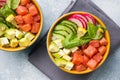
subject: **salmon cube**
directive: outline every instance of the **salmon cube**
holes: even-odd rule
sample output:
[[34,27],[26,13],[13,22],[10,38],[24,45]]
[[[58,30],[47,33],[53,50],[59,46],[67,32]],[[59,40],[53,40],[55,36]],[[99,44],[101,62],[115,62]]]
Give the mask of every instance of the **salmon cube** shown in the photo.
[[100,45],[102,46],[106,46],[108,44],[107,40],[103,37],[100,41]]
[[84,59],[83,63],[86,67],[86,65],[89,60],[89,58],[85,55],[83,55],[83,59]]
[[77,72],[83,71],[87,69],[84,65],[80,64],[81,65],[76,65],[74,66],[74,70],[79,71]]
[[101,54],[99,53],[97,53],[94,57],[93,55],[93,59],[96,60],[97,63],[99,63],[102,59],[103,58]]
[[39,22],[40,20],[40,15],[35,15],[34,17],[33,15],[34,22]]
[[96,48],[97,48],[101,45],[100,44],[99,40],[92,40],[92,42],[91,40],[89,44]]
[[26,32],[30,31],[31,29],[31,25],[30,24],[26,24],[20,27],[22,28],[19,28]]
[[92,59],[90,59],[87,64],[87,66],[91,69],[95,69],[98,63],[97,64],[96,60]]
[[87,56],[91,58],[95,53],[96,55],[97,49],[96,48],[90,45],[87,47],[88,48],[84,50],[84,52]]
[[16,10],[16,13],[23,16],[23,15],[28,14],[28,9],[24,6],[18,6]]
[[23,18],[21,15],[17,15],[16,17],[15,15],[15,20],[16,20],[18,24],[23,24],[24,23]]
[[106,51],[106,47],[104,46],[102,46],[98,48],[99,53],[102,55],[104,55]]
[[31,2],[29,1],[31,0],[20,0],[20,4],[25,6],[26,5]]
[[40,23],[37,22],[33,24],[32,23],[32,27],[31,32],[34,33],[38,33],[38,32],[40,28]]
[[23,16],[23,19],[26,24],[31,24],[35,21],[33,21],[33,16],[31,14],[27,14]]
[[38,10],[35,5],[31,5],[29,8],[29,13],[33,16],[38,14]]

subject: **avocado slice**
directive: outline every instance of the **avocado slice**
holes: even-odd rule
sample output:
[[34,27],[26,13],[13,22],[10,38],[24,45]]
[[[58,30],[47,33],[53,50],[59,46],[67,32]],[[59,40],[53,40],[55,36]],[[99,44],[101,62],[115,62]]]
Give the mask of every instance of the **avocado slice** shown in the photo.
[[60,34],[66,37],[67,35],[68,37],[69,33],[63,30],[56,30],[52,32],[59,34]]

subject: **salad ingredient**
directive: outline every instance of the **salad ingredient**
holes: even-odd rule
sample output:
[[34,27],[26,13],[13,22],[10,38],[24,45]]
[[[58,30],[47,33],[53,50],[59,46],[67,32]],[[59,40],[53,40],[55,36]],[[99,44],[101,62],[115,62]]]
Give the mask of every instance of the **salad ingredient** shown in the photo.
[[65,54],[69,55],[71,52],[71,50],[70,49],[66,49],[64,48],[63,50]]
[[29,8],[29,13],[33,16],[38,14],[38,11],[35,5],[31,5]]
[[20,0],[20,4],[25,6],[26,5],[31,2],[29,1],[31,0]]
[[5,46],[9,44],[8,38],[4,37],[3,37],[1,38],[0,39],[0,46]]
[[33,20],[34,18],[34,22],[39,22],[40,20],[40,15],[36,15],[32,17],[34,17]]
[[67,61],[62,58],[55,58],[55,64],[58,66],[64,67],[67,63]]
[[23,16],[23,19],[26,24],[32,24],[33,22],[33,16],[31,14],[27,14]]
[[19,40],[19,46],[24,47],[29,46],[29,45],[31,41],[27,38],[23,38]]
[[92,42],[91,40],[89,44],[94,47],[97,48],[100,46],[100,41],[98,40],[92,40]]
[[24,23],[23,18],[21,15],[17,15],[16,17],[15,15],[15,19],[18,24],[23,24]]
[[11,39],[15,38],[16,34],[16,29],[9,29],[5,31],[5,35],[3,35],[9,39]]
[[66,61],[71,61],[72,58],[68,55],[63,55],[63,59],[68,60]]
[[0,22],[0,36],[2,36],[4,34],[5,30],[9,29],[8,28],[8,26],[2,22]]
[[103,37],[100,41],[100,45],[105,46],[108,44],[107,40]]
[[57,39],[53,41],[55,44],[56,42],[56,44],[59,48],[63,48],[62,43],[62,39]]
[[55,44],[57,43],[51,42],[49,47],[49,51],[52,52],[58,52],[59,51],[59,47]]
[[9,16],[11,14],[16,15],[14,11],[10,8],[9,9],[8,5],[3,6],[0,10],[0,14],[5,18]]
[[92,59],[96,60],[97,63],[99,63],[102,59],[103,58],[101,54],[99,53],[98,53],[92,57],[94,58]]
[[31,32],[34,33],[38,33],[38,32],[40,28],[40,23],[38,22],[34,22],[34,24],[32,24],[32,27]]
[[77,72],[83,71],[87,69],[84,65],[80,64],[81,65],[76,65],[74,66],[74,70],[79,71]]
[[87,64],[88,67],[89,65],[89,68],[93,69],[91,70],[95,69],[98,63],[97,64],[96,60],[92,59],[90,59]]
[[29,24],[25,24],[19,28],[26,32],[29,32],[31,29],[31,25]]
[[15,34],[16,38],[20,39],[24,37],[24,33],[19,30],[16,29],[16,36]]
[[65,69],[70,70],[73,68],[74,64],[71,62],[67,62],[66,67],[65,65]]
[[14,38],[10,40],[10,46],[14,48],[18,46],[19,43],[17,39],[15,38]]
[[8,7],[14,10],[15,9],[19,6],[20,0],[7,0],[7,3]]
[[78,38],[79,38],[85,35],[87,31],[86,29],[79,27],[77,31],[77,34]]
[[105,46],[101,46],[101,48],[100,46],[98,50],[101,55],[105,55],[104,54],[106,51],[106,47]]
[[84,52],[87,56],[91,58],[97,51],[98,50],[94,47],[90,45],[87,47],[88,48],[84,50]]
[[66,38],[62,35],[57,33],[52,33],[53,37],[52,39],[60,39],[64,40]]
[[20,6],[22,5],[18,6],[16,9],[16,12],[17,14],[22,16],[28,14],[28,9],[24,6]]
[[27,38],[31,41],[34,39],[35,35],[29,32],[25,34],[25,38]]
[[74,26],[74,28],[77,32],[78,27],[77,24],[76,24],[73,22],[68,20],[65,20],[61,21],[61,24],[68,24],[72,26],[73,28]]
[[66,37],[70,34],[63,30],[56,30],[52,32],[55,33],[63,35],[65,37]]

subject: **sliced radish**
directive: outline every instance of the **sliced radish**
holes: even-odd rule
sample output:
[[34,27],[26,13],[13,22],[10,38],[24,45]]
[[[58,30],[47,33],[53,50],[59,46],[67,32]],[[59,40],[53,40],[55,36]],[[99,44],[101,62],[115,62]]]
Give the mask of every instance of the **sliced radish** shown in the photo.
[[82,22],[77,19],[73,18],[69,18],[67,19],[75,23],[80,27],[84,28],[84,26]]
[[83,28],[85,28],[86,30],[87,24],[82,18],[81,18],[77,16],[73,18],[78,19],[82,24],[83,22]]
[[80,14],[75,14],[71,16],[75,17],[76,17],[76,16],[81,18],[87,23],[88,23],[88,19],[84,16]]
[[89,21],[90,22],[94,24],[96,24],[96,22],[94,18],[94,17],[89,14],[81,14],[86,17]]
[[0,0],[0,2],[6,2],[6,0]]

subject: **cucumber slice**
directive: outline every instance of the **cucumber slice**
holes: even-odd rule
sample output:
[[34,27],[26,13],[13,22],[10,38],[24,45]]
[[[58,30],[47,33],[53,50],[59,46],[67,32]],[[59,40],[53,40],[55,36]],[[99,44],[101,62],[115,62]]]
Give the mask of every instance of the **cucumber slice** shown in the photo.
[[1,37],[4,33],[7,28],[8,30],[8,26],[5,24],[1,22],[0,23],[0,35]]
[[63,25],[59,24],[53,29],[56,30],[62,30],[66,31],[71,34],[74,34],[72,30],[69,28]]
[[72,25],[68,24],[61,24],[71,29],[75,35],[77,32],[77,31]]
[[53,33],[53,37],[56,39],[62,39],[62,40],[66,38],[62,35],[57,33]]
[[65,37],[69,35],[69,33],[63,30],[56,30],[52,32],[55,33],[60,34],[65,36]]
[[60,23],[64,24],[68,24],[72,26],[77,30],[78,28],[77,24],[71,21],[67,20],[64,20]]

